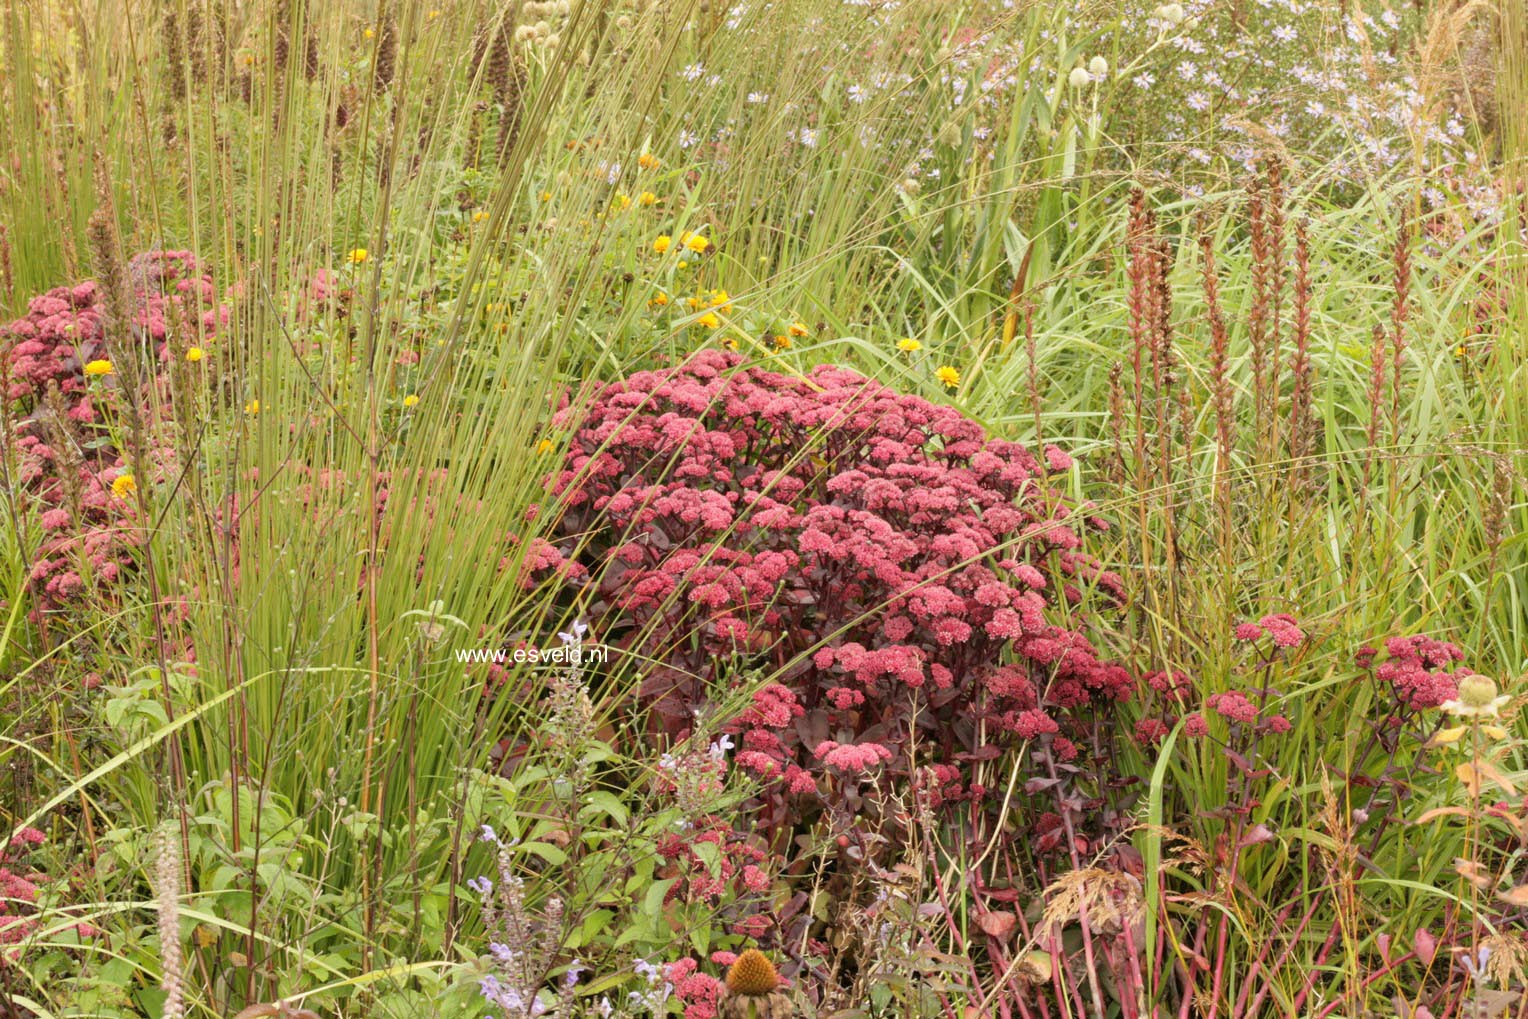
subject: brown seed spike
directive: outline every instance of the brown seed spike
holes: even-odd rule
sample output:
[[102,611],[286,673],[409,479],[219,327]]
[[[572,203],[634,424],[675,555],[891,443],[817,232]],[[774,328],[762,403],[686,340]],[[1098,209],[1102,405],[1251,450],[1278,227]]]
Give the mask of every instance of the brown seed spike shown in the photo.
[[726,984],[731,994],[744,995],[765,995],[775,990],[779,983],[779,976],[774,966],[763,953],[755,949],[748,949],[739,956],[727,971]]

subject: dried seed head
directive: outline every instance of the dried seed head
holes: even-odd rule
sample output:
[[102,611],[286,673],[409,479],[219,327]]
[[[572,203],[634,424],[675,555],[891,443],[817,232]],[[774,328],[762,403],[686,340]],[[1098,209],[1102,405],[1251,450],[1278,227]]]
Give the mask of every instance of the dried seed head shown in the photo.
[[307,31],[305,39],[305,61],[304,72],[306,80],[311,81],[315,80],[320,70],[320,53],[318,36],[311,22],[307,25]]
[[779,983],[779,976],[774,966],[763,953],[755,949],[748,949],[739,956],[729,969],[726,976],[726,984],[731,994],[746,995],[765,995],[775,990]]
[[381,20],[380,35],[377,46],[372,85],[374,93],[380,95],[388,91],[392,84],[397,68],[398,46],[398,25],[390,8]]
[[1491,704],[1497,698],[1497,686],[1491,678],[1480,675],[1471,675],[1461,681],[1458,688],[1459,699],[1466,707],[1482,708]]
[[11,248],[5,226],[0,224],[0,300],[8,300],[14,288]]
[[160,984],[166,995],[161,1012],[164,1019],[180,1019],[185,1013],[178,905],[181,873],[180,843],[177,835],[168,826],[160,830],[156,837],[155,885],[163,976]]

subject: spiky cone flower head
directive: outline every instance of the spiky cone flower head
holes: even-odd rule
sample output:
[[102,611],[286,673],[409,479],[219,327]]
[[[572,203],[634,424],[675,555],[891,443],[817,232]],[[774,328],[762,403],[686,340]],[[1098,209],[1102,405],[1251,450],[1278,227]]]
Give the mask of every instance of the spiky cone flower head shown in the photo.
[[792,1011],[788,997],[780,990],[781,981],[775,967],[763,953],[756,949],[747,949],[729,967],[725,982],[728,993],[721,1003],[720,1019],[790,1019]]

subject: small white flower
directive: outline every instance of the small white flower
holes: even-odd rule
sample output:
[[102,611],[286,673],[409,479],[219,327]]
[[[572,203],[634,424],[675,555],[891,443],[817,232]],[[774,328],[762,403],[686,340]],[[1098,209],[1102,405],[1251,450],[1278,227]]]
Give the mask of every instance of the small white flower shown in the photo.
[[1182,24],[1185,18],[1185,12],[1183,6],[1179,3],[1174,2],[1161,5],[1156,9],[1155,16],[1172,28]]
[[1084,67],[1079,66],[1073,69],[1068,76],[1068,83],[1072,89],[1082,89],[1092,82],[1092,78],[1088,70]]

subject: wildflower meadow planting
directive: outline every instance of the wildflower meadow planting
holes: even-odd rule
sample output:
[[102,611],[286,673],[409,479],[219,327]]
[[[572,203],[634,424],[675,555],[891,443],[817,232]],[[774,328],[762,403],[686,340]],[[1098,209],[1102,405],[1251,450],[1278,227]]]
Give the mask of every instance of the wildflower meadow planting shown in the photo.
[[1528,1015],[1528,6],[1521,0],[741,0],[8,0],[0,20],[0,1019],[1084,1019],[1501,1019]]

